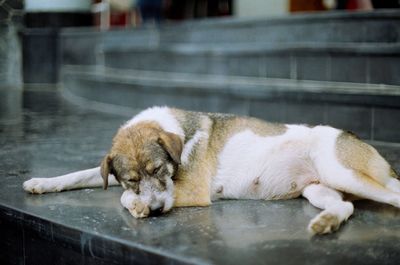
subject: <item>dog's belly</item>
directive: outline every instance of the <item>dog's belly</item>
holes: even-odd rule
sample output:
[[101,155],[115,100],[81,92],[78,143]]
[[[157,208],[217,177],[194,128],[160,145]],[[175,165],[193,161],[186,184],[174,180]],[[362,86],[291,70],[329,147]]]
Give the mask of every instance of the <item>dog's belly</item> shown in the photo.
[[256,134],[249,130],[246,130],[235,135],[229,139],[221,152],[219,156],[217,173],[212,182],[212,200],[223,198],[238,199],[286,199],[298,197],[307,185],[318,180],[318,176],[309,153],[312,141],[307,137],[290,132],[280,136],[268,137],[263,137]]

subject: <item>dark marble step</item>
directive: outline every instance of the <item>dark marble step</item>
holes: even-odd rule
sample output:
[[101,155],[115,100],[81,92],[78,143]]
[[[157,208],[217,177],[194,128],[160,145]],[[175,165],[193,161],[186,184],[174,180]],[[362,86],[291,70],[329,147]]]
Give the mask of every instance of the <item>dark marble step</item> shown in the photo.
[[241,19],[233,18],[198,21],[194,21],[171,26],[167,25],[160,28],[159,38],[161,43],[199,43],[203,44],[216,43],[280,42],[282,43],[291,42],[358,42],[362,43],[367,42],[400,42],[400,12],[397,10],[382,10],[384,11],[364,12],[341,12],[319,13],[307,13],[267,19]]
[[60,38],[62,57],[65,64],[96,64],[96,45],[101,44],[109,45],[154,46],[175,43],[198,44],[202,45],[217,44],[228,46],[233,43],[288,43],[307,42],[330,43],[398,43],[400,39],[400,12],[396,10],[385,10],[370,12],[337,12],[318,14],[304,14],[272,19],[240,19],[234,18],[222,19],[198,20],[181,23],[164,24],[159,27],[145,27],[127,30],[125,29],[102,32],[92,29],[65,29],[60,32]]
[[334,43],[297,43],[289,44],[274,43],[231,44],[226,46],[216,45],[185,45],[181,44],[152,47],[147,46],[137,47],[132,47],[128,44],[104,46],[104,64],[109,67],[129,69],[223,75],[233,75],[291,79],[367,83],[400,85],[400,44]]
[[100,69],[90,67],[64,66],[62,78],[63,89],[67,94],[76,99],[84,99],[101,103],[122,106],[122,112],[127,112],[127,108],[135,109],[148,107],[154,105],[166,105],[202,111],[228,112],[259,117],[271,121],[291,123],[326,124],[353,131],[365,139],[393,142],[400,142],[400,126],[398,122],[400,115],[400,87],[330,82],[306,81],[299,81],[276,79],[230,76],[226,77],[220,76],[143,71],[121,70],[108,68]]
[[[42,195],[31,195],[23,192],[21,184],[30,177],[49,177],[98,165],[110,145],[113,135],[127,117],[89,110],[86,105],[72,104],[64,99],[56,89],[25,89],[9,107],[19,109],[10,119],[14,119],[14,123],[0,121],[0,177],[2,181],[0,188],[0,250],[0,264],[206,264],[299,264],[344,265],[397,264],[400,257],[400,233],[398,225],[400,211],[391,206],[365,201],[355,203],[355,214],[333,235],[312,238],[306,231],[307,224],[320,211],[303,199],[280,201],[269,201],[229,200],[216,202],[210,207],[177,208],[162,216],[138,220],[131,217],[128,211],[123,209],[119,201],[122,191],[121,187],[113,187],[106,191],[100,189],[89,189]],[[396,170],[400,170],[400,145],[374,142],[374,146],[386,157]],[[122,98],[126,95],[117,89],[112,92],[116,98]],[[14,97],[2,97],[0,105]],[[138,113],[132,110],[131,115]]]

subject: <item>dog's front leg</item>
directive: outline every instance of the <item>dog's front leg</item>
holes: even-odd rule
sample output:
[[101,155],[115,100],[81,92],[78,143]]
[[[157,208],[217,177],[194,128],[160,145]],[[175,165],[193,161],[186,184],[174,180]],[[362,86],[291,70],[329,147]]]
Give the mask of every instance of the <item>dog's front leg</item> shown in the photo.
[[136,218],[141,218],[148,217],[150,213],[150,209],[149,206],[141,201],[139,196],[131,190],[125,190],[121,197],[121,203],[131,214],[133,216]]
[[[100,174],[100,167],[96,167],[91,169],[83,170],[60,176],[56,177],[46,178],[33,178],[23,183],[23,187],[25,191],[35,194],[39,194],[51,192],[57,192],[65,190],[77,189],[82,188],[101,187],[103,184],[103,180]],[[118,183],[113,176],[110,185],[118,185]]]
[[354,210],[353,204],[351,202],[343,201],[341,193],[335,190],[321,184],[311,184],[305,188],[302,194],[305,198],[307,198],[311,204],[318,208],[323,209],[323,211],[310,221],[308,228],[309,232],[313,234],[323,234],[330,233],[338,229],[341,223],[346,220],[350,217]]

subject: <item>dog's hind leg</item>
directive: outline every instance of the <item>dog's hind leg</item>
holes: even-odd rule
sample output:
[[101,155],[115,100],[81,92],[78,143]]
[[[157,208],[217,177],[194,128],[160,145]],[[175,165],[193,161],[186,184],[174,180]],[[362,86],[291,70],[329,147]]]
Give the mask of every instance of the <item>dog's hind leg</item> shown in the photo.
[[400,208],[400,194],[397,180],[394,172],[389,165],[379,154],[373,147],[361,141],[351,134],[343,132],[339,132],[335,137],[328,137],[323,139],[324,142],[320,146],[314,157],[313,161],[319,176],[319,181],[326,186],[336,190],[354,195],[360,198],[368,199],[392,205],[396,207]]
[[338,229],[341,223],[346,220],[352,215],[354,208],[352,203],[350,202],[343,201],[342,194],[335,190],[321,184],[311,184],[304,189],[302,193],[303,197],[307,198],[310,203],[314,206],[324,210],[309,222],[308,231],[313,234],[323,234],[330,233]]
[[[96,187],[101,187],[103,184],[103,179],[100,173],[100,167],[96,167],[91,169],[83,170],[60,176],[56,177],[46,178],[33,178],[23,183],[23,187],[25,191],[36,194],[39,194],[51,192],[59,192],[65,190]],[[118,185],[118,183],[113,176],[110,180],[110,185]]]
[[335,145],[335,150],[336,156],[340,164],[341,164],[347,168],[355,171],[360,174],[370,178],[382,186],[394,192],[400,193],[400,182],[396,173],[389,164],[378,152],[375,148],[368,144],[363,142],[354,135],[347,132],[343,132],[338,135]]
[[329,176],[324,175],[322,182],[327,186],[333,189],[348,193],[356,196],[360,198],[368,199],[383,203],[389,204],[398,208],[400,208],[400,193],[394,192],[376,181],[367,175],[353,170],[344,169],[340,174],[333,174]]

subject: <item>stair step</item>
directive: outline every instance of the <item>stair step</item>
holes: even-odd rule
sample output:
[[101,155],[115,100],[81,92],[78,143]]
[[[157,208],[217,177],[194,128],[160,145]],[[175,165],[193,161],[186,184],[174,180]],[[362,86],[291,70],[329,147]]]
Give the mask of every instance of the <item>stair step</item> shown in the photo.
[[149,71],[141,71],[79,66],[67,66],[63,68],[62,79],[64,91],[71,95],[88,100],[106,104],[117,105],[134,109],[140,109],[156,105],[166,105],[200,111],[227,112],[258,117],[270,121],[292,123],[327,124],[355,132],[364,139],[393,142],[400,142],[400,125],[398,121],[400,114],[400,87],[383,85],[372,85],[332,82],[308,81],[232,76],[220,76]]
[[257,43],[255,44],[233,44],[228,46],[214,45],[166,45],[155,47],[141,47],[107,46],[103,47],[104,55],[104,63],[107,67],[144,70],[208,74],[249,76],[292,79],[365,83],[400,85],[400,43],[393,44],[317,43],[266,44]]
[[204,44],[213,43],[264,42],[348,42],[400,42],[400,12],[396,10],[382,10],[384,11],[364,12],[340,12],[305,14],[300,14],[267,19],[263,18],[259,19],[249,18],[245,19],[231,18],[191,21],[179,24],[165,25],[160,27],[159,39],[161,43],[200,43]]
[[220,44],[226,46],[236,43],[296,43],[301,42],[344,43],[348,42],[363,43],[400,43],[400,12],[396,10],[382,10],[371,12],[335,12],[320,14],[309,14],[293,15],[281,18],[263,19],[244,19],[232,18],[201,20],[167,24],[159,27],[143,27],[135,29],[120,29],[103,32],[89,28],[79,28],[63,29],[60,33],[60,42],[62,46],[62,56],[65,64],[96,64],[96,45],[101,44],[110,45],[115,44],[120,45],[125,44],[147,46],[155,46],[174,43],[210,45],[211,44]]

